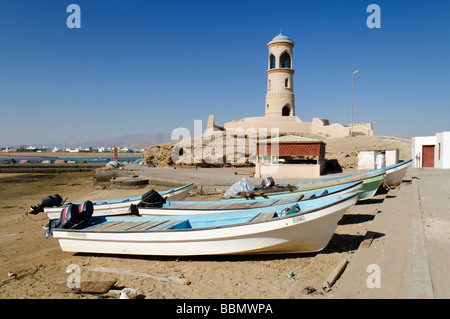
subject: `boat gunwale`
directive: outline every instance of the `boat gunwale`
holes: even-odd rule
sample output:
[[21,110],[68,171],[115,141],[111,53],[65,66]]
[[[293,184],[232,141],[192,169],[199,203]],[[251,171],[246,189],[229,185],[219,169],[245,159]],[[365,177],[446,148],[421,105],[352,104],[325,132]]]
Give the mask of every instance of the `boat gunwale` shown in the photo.
[[[174,188],[169,190],[165,193],[163,195],[171,194],[172,193],[182,190],[186,189],[184,188],[193,187],[194,185],[194,183],[189,183],[191,184],[184,185],[177,188]],[[163,190],[162,192],[164,192]]]
[[386,169],[386,175],[388,175],[390,173],[398,171],[402,169],[406,169],[410,167],[408,166],[412,164],[412,159],[404,162],[401,162],[389,168],[388,167],[384,168]]

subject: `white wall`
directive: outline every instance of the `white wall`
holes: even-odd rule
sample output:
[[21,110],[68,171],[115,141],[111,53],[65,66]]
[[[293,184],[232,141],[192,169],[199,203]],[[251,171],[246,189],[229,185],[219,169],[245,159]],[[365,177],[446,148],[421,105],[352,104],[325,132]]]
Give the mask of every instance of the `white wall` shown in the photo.
[[272,177],[275,179],[301,179],[316,178],[320,177],[325,168],[325,160],[320,164],[265,164],[255,163],[255,178],[263,178]]
[[422,146],[425,145],[436,145],[436,136],[422,136],[420,137],[414,137],[411,144],[412,150],[410,151],[412,151],[411,155],[413,160],[413,167],[420,168],[422,167]]
[[450,167],[450,132],[442,132],[436,134],[435,158],[435,167],[438,168],[445,169],[449,169]]
[[381,149],[379,150],[374,150],[358,151],[358,170],[372,170],[376,168],[376,158],[377,152],[382,150],[385,151],[385,160],[384,167],[390,166],[399,163],[399,149],[384,150],[386,149]]
[[399,150],[397,149],[392,149],[390,150],[385,150],[385,165],[386,167],[389,166],[396,164],[399,162]]
[[375,168],[375,164],[376,152],[377,151],[371,150],[367,151],[358,151],[358,170],[372,170]]

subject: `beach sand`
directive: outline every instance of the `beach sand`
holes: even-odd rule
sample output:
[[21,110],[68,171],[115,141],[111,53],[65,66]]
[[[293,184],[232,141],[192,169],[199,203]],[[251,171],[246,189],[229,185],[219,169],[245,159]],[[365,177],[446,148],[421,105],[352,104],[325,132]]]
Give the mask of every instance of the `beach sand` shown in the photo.
[[[361,242],[367,226],[377,211],[377,202],[358,205],[350,209],[340,223],[335,234],[327,248],[321,252],[312,254],[257,256],[173,257],[148,257],[75,254],[62,252],[57,241],[51,237],[45,240],[43,227],[49,222],[45,214],[27,215],[30,206],[38,204],[45,196],[57,193],[74,201],[81,200],[119,197],[143,193],[148,187],[163,191],[164,187],[149,186],[142,190],[134,189],[105,189],[92,185],[92,173],[66,173],[50,176],[31,174],[22,174],[18,176],[1,176],[0,233],[0,284],[0,298],[95,298],[99,296],[86,294],[74,294],[67,287],[67,267],[73,263],[81,267],[81,279],[87,281],[117,280],[116,287],[127,287],[137,289],[144,298],[290,298],[326,298],[332,296],[333,291],[325,293],[321,288],[324,281],[343,258],[350,258]],[[105,267],[136,272],[184,278],[189,281],[189,285],[175,283],[143,277],[139,275],[120,275],[112,273],[93,271],[96,267]],[[302,290],[309,286],[314,287],[318,292],[309,295],[301,294]],[[13,280],[7,275],[10,271],[19,275],[30,275],[18,280]],[[292,271],[295,275],[295,281],[287,277]]]
[[[72,201],[91,200],[139,195],[152,188],[160,191],[171,187],[149,185],[141,189],[114,189],[93,184],[94,171],[81,173],[41,174],[0,174],[0,298],[77,299],[99,299],[99,294],[75,293],[66,285],[70,274],[66,272],[68,267],[74,264],[80,266],[82,282],[116,280],[115,287],[119,289],[126,287],[138,290],[140,297],[150,299],[248,299],[322,299],[333,298],[335,289],[339,287],[339,279],[329,291],[322,290],[322,284],[344,259],[351,260],[365,236],[366,230],[377,213],[386,194],[379,194],[372,200],[355,205],[346,212],[328,246],[321,252],[309,254],[246,256],[166,257],[119,256],[91,254],[77,254],[62,252],[57,241],[52,237],[45,239],[43,226],[49,222],[46,214],[28,215],[29,207],[40,203],[42,198],[56,193]],[[189,284],[166,281],[170,277],[184,278]],[[348,157],[343,150],[335,150],[336,154],[342,152],[342,161]],[[303,290],[311,286],[315,291],[308,294]],[[16,279],[8,276],[9,271],[17,274]],[[199,199],[188,196],[187,200]],[[294,278],[287,275],[294,273]],[[106,271],[120,271],[115,273]]]

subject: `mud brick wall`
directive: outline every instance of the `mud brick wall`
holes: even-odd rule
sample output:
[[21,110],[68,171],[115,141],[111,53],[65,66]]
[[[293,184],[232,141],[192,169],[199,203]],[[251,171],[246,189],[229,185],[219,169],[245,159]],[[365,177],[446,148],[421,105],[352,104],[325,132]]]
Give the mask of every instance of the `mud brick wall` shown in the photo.
[[277,145],[267,144],[257,144],[257,154],[260,156],[266,156],[278,153],[279,156],[317,156],[321,159],[323,159],[325,155],[325,143],[321,142],[282,142]]

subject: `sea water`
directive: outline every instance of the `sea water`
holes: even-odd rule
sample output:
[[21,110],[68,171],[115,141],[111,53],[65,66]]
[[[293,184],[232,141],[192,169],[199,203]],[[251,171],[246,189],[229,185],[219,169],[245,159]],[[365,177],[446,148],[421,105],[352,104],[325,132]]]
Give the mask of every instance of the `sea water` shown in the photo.
[[[17,164],[18,163],[23,160],[26,160],[32,163],[35,162],[37,163],[50,160],[52,164],[56,161],[64,161],[69,162],[69,161],[77,163],[81,161],[87,163],[107,163],[113,160],[109,156],[107,157],[94,157],[64,158],[53,158],[49,157],[43,158],[14,158]],[[118,157],[118,162],[134,162],[141,159],[141,157]],[[0,158],[0,165],[5,160],[13,158],[7,158]]]

